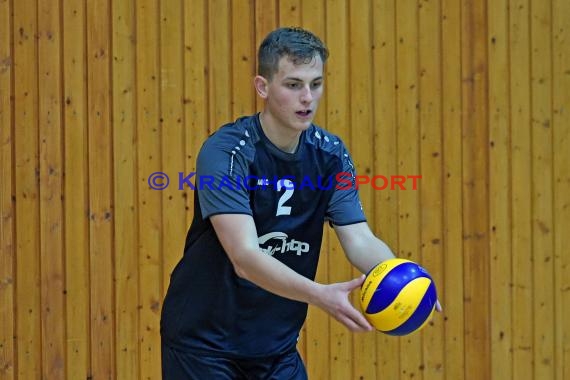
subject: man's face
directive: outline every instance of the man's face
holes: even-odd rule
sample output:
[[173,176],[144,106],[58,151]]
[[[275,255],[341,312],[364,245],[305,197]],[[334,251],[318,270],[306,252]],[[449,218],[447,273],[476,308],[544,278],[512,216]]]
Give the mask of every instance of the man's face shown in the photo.
[[267,87],[266,109],[280,128],[285,128],[300,131],[307,129],[314,118],[320,98],[323,92],[323,63],[320,56],[316,55],[309,63],[296,65],[286,57],[282,57],[279,62],[277,73],[274,74]]

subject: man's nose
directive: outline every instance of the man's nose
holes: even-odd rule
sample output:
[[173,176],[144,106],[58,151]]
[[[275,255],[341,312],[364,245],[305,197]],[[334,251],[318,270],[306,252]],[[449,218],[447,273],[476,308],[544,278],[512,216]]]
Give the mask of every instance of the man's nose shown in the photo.
[[309,103],[312,101],[313,97],[313,95],[309,86],[305,86],[302,91],[301,97],[300,99],[302,103]]

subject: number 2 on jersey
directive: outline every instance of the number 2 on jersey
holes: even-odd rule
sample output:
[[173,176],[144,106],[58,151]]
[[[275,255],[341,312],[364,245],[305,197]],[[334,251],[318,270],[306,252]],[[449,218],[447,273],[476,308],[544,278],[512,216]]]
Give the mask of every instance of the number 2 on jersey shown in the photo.
[[291,206],[284,206],[284,203],[292,197],[294,191],[294,187],[293,182],[288,179],[279,179],[277,182],[277,191],[281,191],[281,187],[286,189],[279,199],[277,209],[276,216],[283,215],[291,215]]

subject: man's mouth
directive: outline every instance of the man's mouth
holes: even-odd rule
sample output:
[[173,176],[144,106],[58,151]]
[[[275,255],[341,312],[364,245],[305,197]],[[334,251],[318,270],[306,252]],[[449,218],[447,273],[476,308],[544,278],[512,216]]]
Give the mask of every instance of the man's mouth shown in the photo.
[[312,112],[311,110],[306,110],[302,111],[298,111],[295,113],[301,116],[305,117],[309,116]]

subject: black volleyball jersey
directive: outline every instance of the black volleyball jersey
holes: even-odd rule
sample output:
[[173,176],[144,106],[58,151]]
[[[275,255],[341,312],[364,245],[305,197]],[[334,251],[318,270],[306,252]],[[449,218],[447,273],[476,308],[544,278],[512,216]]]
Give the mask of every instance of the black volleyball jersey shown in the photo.
[[193,221],[188,233],[183,257],[174,270],[163,308],[161,324],[162,336],[166,343],[180,349],[244,358],[275,355],[294,349],[307,312],[307,304],[277,296],[236,275],[229,259],[218,239],[208,217],[217,214],[248,214],[253,217],[257,230],[261,254],[271,255],[305,277],[315,279],[325,220],[340,226],[366,221],[354,183],[354,168],[347,150],[339,138],[314,125],[302,132],[296,153],[286,153],[274,146],[263,133],[258,115],[242,118],[224,126],[206,140],[198,156],[194,185],[195,204]]

